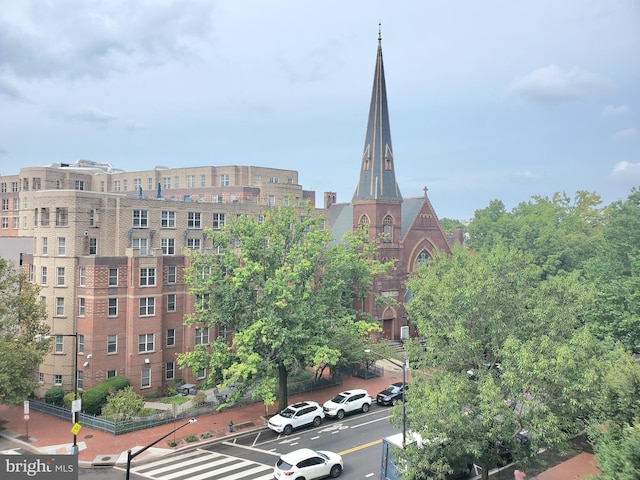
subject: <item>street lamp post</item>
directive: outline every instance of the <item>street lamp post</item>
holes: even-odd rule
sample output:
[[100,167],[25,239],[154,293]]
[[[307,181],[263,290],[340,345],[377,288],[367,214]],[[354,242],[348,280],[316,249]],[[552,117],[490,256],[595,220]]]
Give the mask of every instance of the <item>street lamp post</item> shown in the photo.
[[408,359],[405,360],[404,364],[400,364],[394,361],[389,358],[382,355],[369,349],[365,349],[365,353],[372,353],[377,356],[388,361],[394,365],[402,369],[402,382],[403,386],[402,393],[402,447],[405,448],[406,434],[406,404],[405,400],[406,382],[406,371],[408,367]]
[[166,438],[180,429],[190,424],[194,424],[198,421],[194,418],[191,418],[189,421],[179,426],[140,450],[134,453],[128,449],[127,457],[126,480],[130,480],[130,470],[131,462],[134,458],[162,440]]

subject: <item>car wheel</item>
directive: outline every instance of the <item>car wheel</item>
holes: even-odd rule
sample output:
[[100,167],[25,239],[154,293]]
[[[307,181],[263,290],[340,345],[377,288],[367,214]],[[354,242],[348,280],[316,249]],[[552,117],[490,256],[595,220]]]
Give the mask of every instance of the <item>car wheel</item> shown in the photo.
[[363,413],[367,413],[369,411],[370,407],[371,406],[367,403],[366,403],[364,404],[363,404],[361,409]]
[[330,477],[332,478],[336,478],[340,476],[342,471],[342,467],[339,465],[337,464],[333,466],[330,471]]
[[346,413],[342,410],[339,410],[337,413],[337,418],[341,420],[344,418],[345,414]]
[[318,416],[319,417],[315,417],[313,421],[313,426],[316,427],[320,426],[321,422],[321,418]]
[[286,425],[283,430],[284,435],[289,435],[291,434],[293,429],[291,425]]
[[397,405],[398,401],[398,400],[399,399],[395,398],[391,401],[391,405],[393,406]]

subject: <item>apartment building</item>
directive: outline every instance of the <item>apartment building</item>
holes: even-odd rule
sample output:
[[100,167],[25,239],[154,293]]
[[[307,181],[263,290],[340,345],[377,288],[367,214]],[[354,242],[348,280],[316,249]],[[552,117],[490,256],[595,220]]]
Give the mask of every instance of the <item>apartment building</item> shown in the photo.
[[23,168],[18,176],[0,176],[2,207],[0,238],[24,238],[20,264],[33,281],[41,286],[41,301],[45,304],[54,340],[53,351],[45,360],[36,375],[41,387],[36,393],[42,395],[55,384],[72,391],[75,368],[79,390],[89,389],[110,376],[123,375],[129,378],[135,391],[142,394],[159,392],[177,380],[193,384],[207,375],[206,371],[179,370],[176,360],[178,354],[228,334],[224,331],[183,326],[183,316],[193,311],[195,300],[183,281],[189,250],[208,250],[214,247],[204,233],[204,228],[219,229],[237,215],[260,215],[265,208],[301,201],[315,202],[314,192],[304,191],[299,184],[297,171],[245,166],[169,168],[159,167],[149,171],[126,172],[105,164],[80,159],[77,163]]

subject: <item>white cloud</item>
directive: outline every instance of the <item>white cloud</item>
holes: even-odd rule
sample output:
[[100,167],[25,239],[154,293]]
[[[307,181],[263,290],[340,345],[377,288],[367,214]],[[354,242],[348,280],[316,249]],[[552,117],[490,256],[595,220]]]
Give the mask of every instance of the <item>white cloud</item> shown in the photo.
[[602,112],[602,117],[618,117],[623,116],[630,115],[632,112],[631,108],[625,105],[615,106],[611,105],[607,105]]
[[634,163],[626,161],[621,161],[614,166],[610,176],[613,180],[620,180],[631,185],[636,185],[640,184],[640,163]]
[[24,101],[25,99],[21,91],[14,83],[9,81],[6,79],[0,78],[0,96],[4,97],[9,100],[18,101]]
[[628,128],[623,130],[618,131],[613,137],[617,140],[626,140],[634,138],[640,136],[640,129],[633,127],[632,128]]
[[549,104],[562,103],[576,100],[593,92],[607,88],[611,84],[607,79],[597,74],[582,70],[578,66],[566,72],[556,65],[549,65],[538,69],[515,80],[511,85],[510,89],[513,94],[534,103]]
[[62,116],[69,121],[98,124],[103,126],[108,124],[117,119],[117,117],[109,113],[100,110],[94,107],[84,107],[73,111],[65,113]]

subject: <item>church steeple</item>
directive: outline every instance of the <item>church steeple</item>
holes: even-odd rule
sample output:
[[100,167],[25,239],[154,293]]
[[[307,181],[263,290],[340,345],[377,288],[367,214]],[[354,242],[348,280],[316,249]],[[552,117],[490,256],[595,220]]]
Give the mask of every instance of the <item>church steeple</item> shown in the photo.
[[353,197],[353,202],[379,200],[397,202],[403,202],[395,177],[393,152],[391,140],[382,52],[381,43],[381,33],[379,28],[377,56],[376,61],[371,99],[369,114],[364,146],[359,182]]

